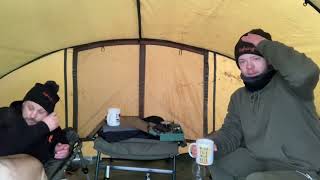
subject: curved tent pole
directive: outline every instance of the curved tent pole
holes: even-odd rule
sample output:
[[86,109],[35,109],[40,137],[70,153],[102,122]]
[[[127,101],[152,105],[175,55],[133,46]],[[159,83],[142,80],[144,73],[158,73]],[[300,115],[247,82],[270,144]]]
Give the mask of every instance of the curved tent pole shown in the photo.
[[213,53],[214,62],[212,63],[214,63],[213,76],[213,101],[212,99],[213,103],[213,109],[212,107],[213,113],[212,112],[213,118],[213,122],[212,126],[213,126],[212,128],[214,132],[216,129],[215,125],[216,119],[215,120],[216,116],[216,107],[215,109],[216,105],[216,87],[217,83],[216,85],[217,68],[217,54],[215,53]]
[[306,1],[302,4],[305,6],[309,5],[308,4],[312,6],[319,14],[320,12],[320,7],[318,7],[310,0],[304,0]]
[[203,67],[204,68],[203,73],[203,78],[204,82],[203,87],[203,136],[207,136],[208,134],[208,88],[209,70],[209,63],[208,61],[209,57],[209,53],[207,50],[204,54]]
[[[80,45],[71,46],[69,47],[63,48],[46,53],[27,62],[8,72],[1,76],[0,75],[0,79],[1,79],[9,75],[19,69],[34,62],[35,61],[39,60],[42,58],[55,53],[62,50],[71,48],[69,49],[79,48],[80,51],[81,49],[81,47],[87,49],[87,47],[91,47],[92,49],[92,46],[100,47],[102,47],[96,44],[99,43],[105,43],[110,44],[115,43],[112,45],[123,45],[125,44],[121,41],[135,41],[139,42],[139,39],[117,39],[113,40],[108,40],[96,42],[88,43]],[[207,49],[202,48],[188,45],[179,43],[177,42],[170,41],[157,39],[141,39],[142,43],[145,41],[154,42],[155,44],[153,45],[156,45],[157,42],[162,42],[170,44],[175,44],[179,46],[183,46],[185,48],[181,48],[185,50],[189,50],[192,52],[199,52],[191,49],[197,49],[203,51],[208,51],[234,60],[234,58],[225,54],[214,51]],[[168,46],[171,47],[175,47],[173,46]]]
[[62,48],[62,49],[57,50],[47,53],[35,58],[32,60],[28,61],[28,62],[23,64],[12,70],[7,73],[6,73],[0,77],[0,79],[1,79],[7,76],[17,70],[21,68],[34,62],[35,61],[40,60],[42,58],[55,53],[64,49],[66,48]]
[[141,15],[140,0],[136,0],[137,4],[137,13],[138,21],[138,25],[139,39],[142,39],[142,30]]
[[68,121],[68,90],[67,83],[68,85],[67,76],[67,49],[64,49],[64,85],[65,95],[64,93],[65,97],[65,127],[67,128],[69,126]]

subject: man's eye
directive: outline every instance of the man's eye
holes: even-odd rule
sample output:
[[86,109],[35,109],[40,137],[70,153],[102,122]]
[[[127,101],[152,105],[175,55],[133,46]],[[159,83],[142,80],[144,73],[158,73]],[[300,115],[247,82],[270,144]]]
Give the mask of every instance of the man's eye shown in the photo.
[[31,105],[29,105],[27,106],[29,110],[33,110],[35,108]]
[[37,112],[40,114],[44,114],[45,112],[46,111],[41,111],[43,110]]

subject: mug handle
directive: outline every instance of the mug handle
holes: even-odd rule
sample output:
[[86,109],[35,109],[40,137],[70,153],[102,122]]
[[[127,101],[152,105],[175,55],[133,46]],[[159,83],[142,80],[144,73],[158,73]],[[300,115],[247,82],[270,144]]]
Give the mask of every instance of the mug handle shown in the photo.
[[111,123],[110,120],[111,113],[108,113],[107,116],[107,125],[110,126],[109,124]]
[[195,145],[196,147],[196,143],[192,143],[189,145],[188,152],[190,156],[190,157],[195,158],[192,154],[191,151],[192,146]]

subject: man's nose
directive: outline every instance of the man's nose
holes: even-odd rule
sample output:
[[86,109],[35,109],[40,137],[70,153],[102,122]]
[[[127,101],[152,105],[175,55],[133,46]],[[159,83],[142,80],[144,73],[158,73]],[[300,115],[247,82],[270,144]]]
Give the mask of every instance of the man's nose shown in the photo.
[[30,114],[31,119],[32,118],[35,118],[36,116],[36,111],[32,111]]
[[246,64],[246,68],[248,69],[252,69],[254,67],[253,63],[249,62]]

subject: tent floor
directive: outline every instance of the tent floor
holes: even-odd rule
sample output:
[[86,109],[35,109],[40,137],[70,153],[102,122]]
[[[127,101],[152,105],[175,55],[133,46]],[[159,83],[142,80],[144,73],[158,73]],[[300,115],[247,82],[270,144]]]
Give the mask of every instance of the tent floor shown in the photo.
[[[192,171],[191,171],[193,160],[188,154],[182,154],[176,157],[176,168],[177,172],[176,177],[177,180],[192,180]],[[165,169],[170,167],[170,163],[164,160],[158,161],[116,161],[112,163],[115,165],[135,166],[144,167],[161,168]],[[123,180],[127,179],[134,180],[145,180],[145,173],[141,172],[133,172],[113,170],[111,173],[110,180]],[[79,169],[72,174],[67,176],[67,180],[87,180],[86,175],[82,173],[81,169]],[[150,180],[170,180],[172,175],[163,174],[150,174]],[[89,176],[91,180],[94,180],[95,167],[94,163],[90,163],[92,164],[88,166],[89,170]],[[103,180],[104,175],[104,171],[105,170],[101,169],[99,175],[99,180]]]

